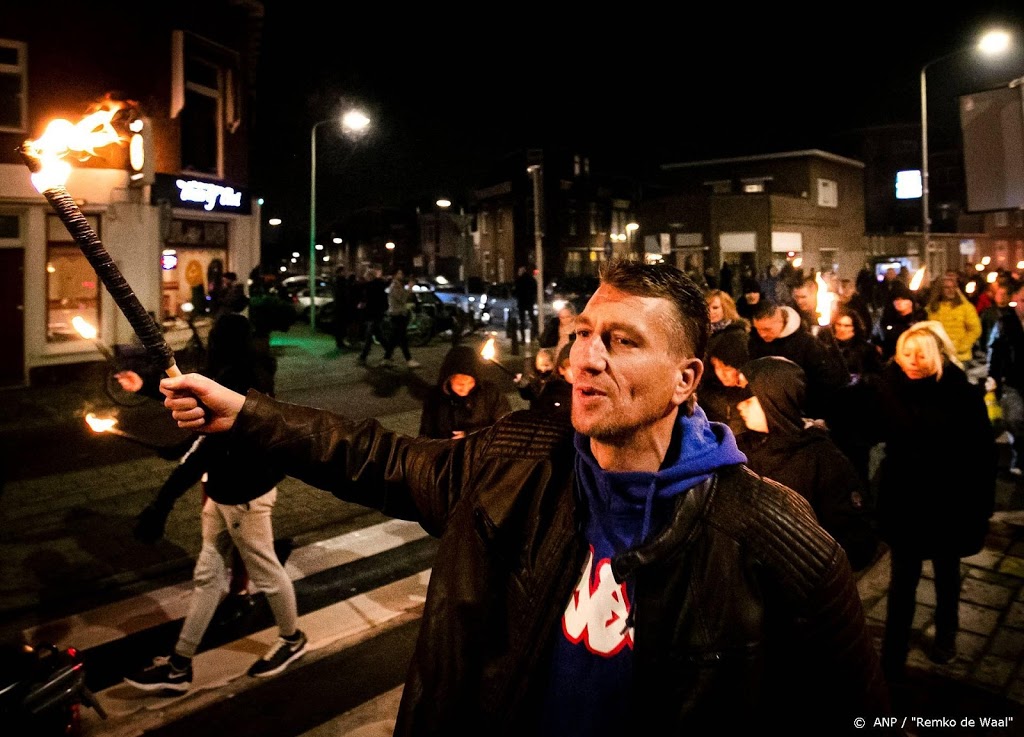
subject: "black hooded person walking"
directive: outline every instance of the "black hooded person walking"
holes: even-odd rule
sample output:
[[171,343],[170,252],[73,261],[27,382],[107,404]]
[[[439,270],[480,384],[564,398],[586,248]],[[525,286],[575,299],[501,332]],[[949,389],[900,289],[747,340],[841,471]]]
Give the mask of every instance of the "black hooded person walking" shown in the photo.
[[837,447],[827,430],[805,416],[806,377],[802,368],[788,359],[772,356],[751,361],[744,365],[741,372],[751,396],[737,404],[748,430],[737,437],[738,446],[747,456],[747,465],[756,472],[793,489],[809,501],[820,523],[843,547],[854,570],[862,569],[873,560],[878,546],[878,535],[864,504],[861,479],[850,460]]

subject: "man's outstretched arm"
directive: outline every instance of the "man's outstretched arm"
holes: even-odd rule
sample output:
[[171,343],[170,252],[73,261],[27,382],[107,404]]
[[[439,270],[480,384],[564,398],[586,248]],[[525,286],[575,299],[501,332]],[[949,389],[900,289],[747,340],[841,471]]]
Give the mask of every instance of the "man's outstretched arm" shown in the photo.
[[209,378],[199,374],[192,374],[162,379],[159,390],[165,395],[164,404],[172,412],[172,416],[179,427],[205,433],[213,433],[226,431],[232,428],[245,400],[244,396],[221,385]]

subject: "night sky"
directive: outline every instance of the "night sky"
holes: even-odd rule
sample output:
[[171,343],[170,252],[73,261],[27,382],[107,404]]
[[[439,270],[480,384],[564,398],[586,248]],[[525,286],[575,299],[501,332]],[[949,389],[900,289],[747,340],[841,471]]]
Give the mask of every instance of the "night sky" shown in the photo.
[[581,16],[569,18],[552,4],[537,6],[480,4],[464,9],[431,7],[431,11],[342,5],[326,20],[320,3],[268,0],[259,87],[254,184],[266,200],[265,215],[285,218],[285,236],[302,244],[308,240],[310,126],[335,114],[345,100],[361,105],[374,120],[373,130],[355,145],[324,125],[318,130],[318,222],[329,223],[365,208],[402,206],[416,199],[459,198],[499,156],[526,147],[563,143],[590,155],[593,170],[642,174],[663,163],[816,148],[846,155],[850,131],[877,125],[920,122],[919,76],[922,65],[969,46],[991,19],[1016,24],[1018,47],[1000,60],[978,61],[969,50],[928,66],[929,134],[932,149],[959,136],[957,96],[1001,85],[1024,74],[1024,12],[1019,3],[974,3],[959,9],[937,4],[927,11],[894,3],[820,5],[821,15],[783,15],[778,4],[755,12],[729,3],[696,12],[690,3],[681,11],[643,12],[644,2],[601,11],[578,5]]

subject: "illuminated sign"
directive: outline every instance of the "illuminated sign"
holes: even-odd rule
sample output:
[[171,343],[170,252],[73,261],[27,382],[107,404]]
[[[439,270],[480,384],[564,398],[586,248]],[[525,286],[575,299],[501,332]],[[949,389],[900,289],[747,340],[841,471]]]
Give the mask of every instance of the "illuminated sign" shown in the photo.
[[157,206],[162,201],[168,202],[174,207],[201,210],[208,212],[222,212],[251,215],[251,199],[246,191],[222,181],[198,179],[194,177],[157,174],[152,186],[151,203]]
[[895,194],[897,199],[914,199],[921,198],[923,190],[921,170],[906,170],[897,172],[896,177],[896,185]]

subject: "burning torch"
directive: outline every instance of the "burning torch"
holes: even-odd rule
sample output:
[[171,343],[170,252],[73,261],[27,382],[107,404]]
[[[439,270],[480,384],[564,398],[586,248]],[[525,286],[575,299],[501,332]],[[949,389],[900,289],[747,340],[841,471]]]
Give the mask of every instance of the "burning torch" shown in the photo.
[[922,285],[926,270],[926,266],[921,266],[915,273],[911,279],[909,285],[909,289],[914,292],[918,291]]
[[817,321],[818,325],[813,327],[813,332],[816,336],[820,328],[826,327],[830,324],[834,303],[836,299],[836,295],[830,291],[829,285],[818,272],[815,277],[817,287],[816,310],[818,316]]
[[95,154],[95,149],[122,141],[112,123],[115,114],[125,106],[121,103],[107,100],[76,125],[64,120],[54,120],[47,127],[42,137],[34,141],[26,141],[18,150],[30,172],[33,185],[43,194],[91,265],[143,344],[152,361],[170,376],[182,375],[175,363],[173,351],[164,339],[160,328],[138,299],[81,211],[64,186],[72,168],[64,157],[71,154],[87,157]]
[[503,370],[507,374],[510,376],[515,377],[516,373],[512,371],[496,360],[496,351],[495,338],[490,336],[481,349],[480,354],[484,359],[491,362]]
[[72,325],[82,338],[92,341],[94,345],[109,363],[116,366],[116,358],[112,350],[108,345],[98,338],[98,333],[95,327],[80,316],[76,315],[71,320]]

